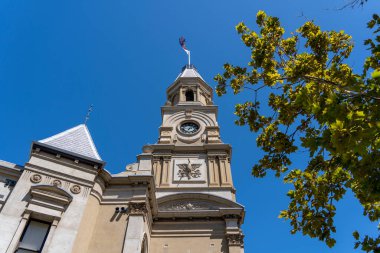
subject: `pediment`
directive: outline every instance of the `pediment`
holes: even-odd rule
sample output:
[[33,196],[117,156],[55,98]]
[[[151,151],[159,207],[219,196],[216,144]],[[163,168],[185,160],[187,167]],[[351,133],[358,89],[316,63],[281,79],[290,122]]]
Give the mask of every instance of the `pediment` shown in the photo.
[[219,203],[201,200],[187,199],[182,200],[170,201],[161,205],[159,205],[159,210],[166,211],[179,211],[200,210],[217,210],[221,207]]
[[194,193],[184,193],[180,194],[175,194],[167,196],[162,197],[157,199],[159,212],[192,212],[213,211],[230,210],[234,210],[238,211],[243,210],[243,207],[239,204],[233,201],[217,196],[208,194]]
[[38,185],[36,186],[32,186],[30,191],[31,197],[30,203],[43,205],[45,206],[49,205],[59,209],[65,209],[65,208],[72,200],[72,196],[64,190],[52,185]]

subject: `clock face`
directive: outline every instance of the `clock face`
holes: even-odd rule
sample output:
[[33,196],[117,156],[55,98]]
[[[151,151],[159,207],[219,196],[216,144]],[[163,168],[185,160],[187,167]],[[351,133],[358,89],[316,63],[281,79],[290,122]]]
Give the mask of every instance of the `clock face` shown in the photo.
[[191,122],[187,122],[183,123],[180,127],[180,131],[186,134],[191,134],[195,133],[199,130],[199,126],[195,123]]

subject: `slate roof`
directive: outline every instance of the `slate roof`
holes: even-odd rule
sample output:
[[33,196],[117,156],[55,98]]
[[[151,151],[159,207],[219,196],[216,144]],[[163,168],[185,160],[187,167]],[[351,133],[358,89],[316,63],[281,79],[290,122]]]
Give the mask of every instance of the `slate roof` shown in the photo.
[[80,155],[94,159],[101,160],[89,131],[85,124],[81,124],[77,126],[60,133],[48,138],[38,141],[38,142],[67,151]]
[[187,65],[183,67],[182,72],[177,76],[176,80],[180,78],[192,78],[197,77],[203,80],[204,82],[204,80],[200,74],[198,72],[194,65],[190,64],[192,65]]

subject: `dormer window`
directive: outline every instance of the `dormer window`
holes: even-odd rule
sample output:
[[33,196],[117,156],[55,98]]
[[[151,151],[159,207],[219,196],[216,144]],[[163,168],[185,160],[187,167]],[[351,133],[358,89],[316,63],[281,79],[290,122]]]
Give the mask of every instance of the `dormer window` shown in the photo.
[[187,90],[185,94],[186,100],[187,101],[194,101],[194,92],[191,90]]

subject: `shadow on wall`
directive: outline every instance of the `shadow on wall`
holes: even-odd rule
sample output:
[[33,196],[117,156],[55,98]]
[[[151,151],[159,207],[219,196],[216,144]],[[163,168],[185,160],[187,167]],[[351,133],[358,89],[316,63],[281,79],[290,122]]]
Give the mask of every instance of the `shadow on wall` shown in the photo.
[[111,218],[110,217],[110,222],[119,221],[123,215],[127,213],[127,208],[125,207],[115,207],[115,211]]

